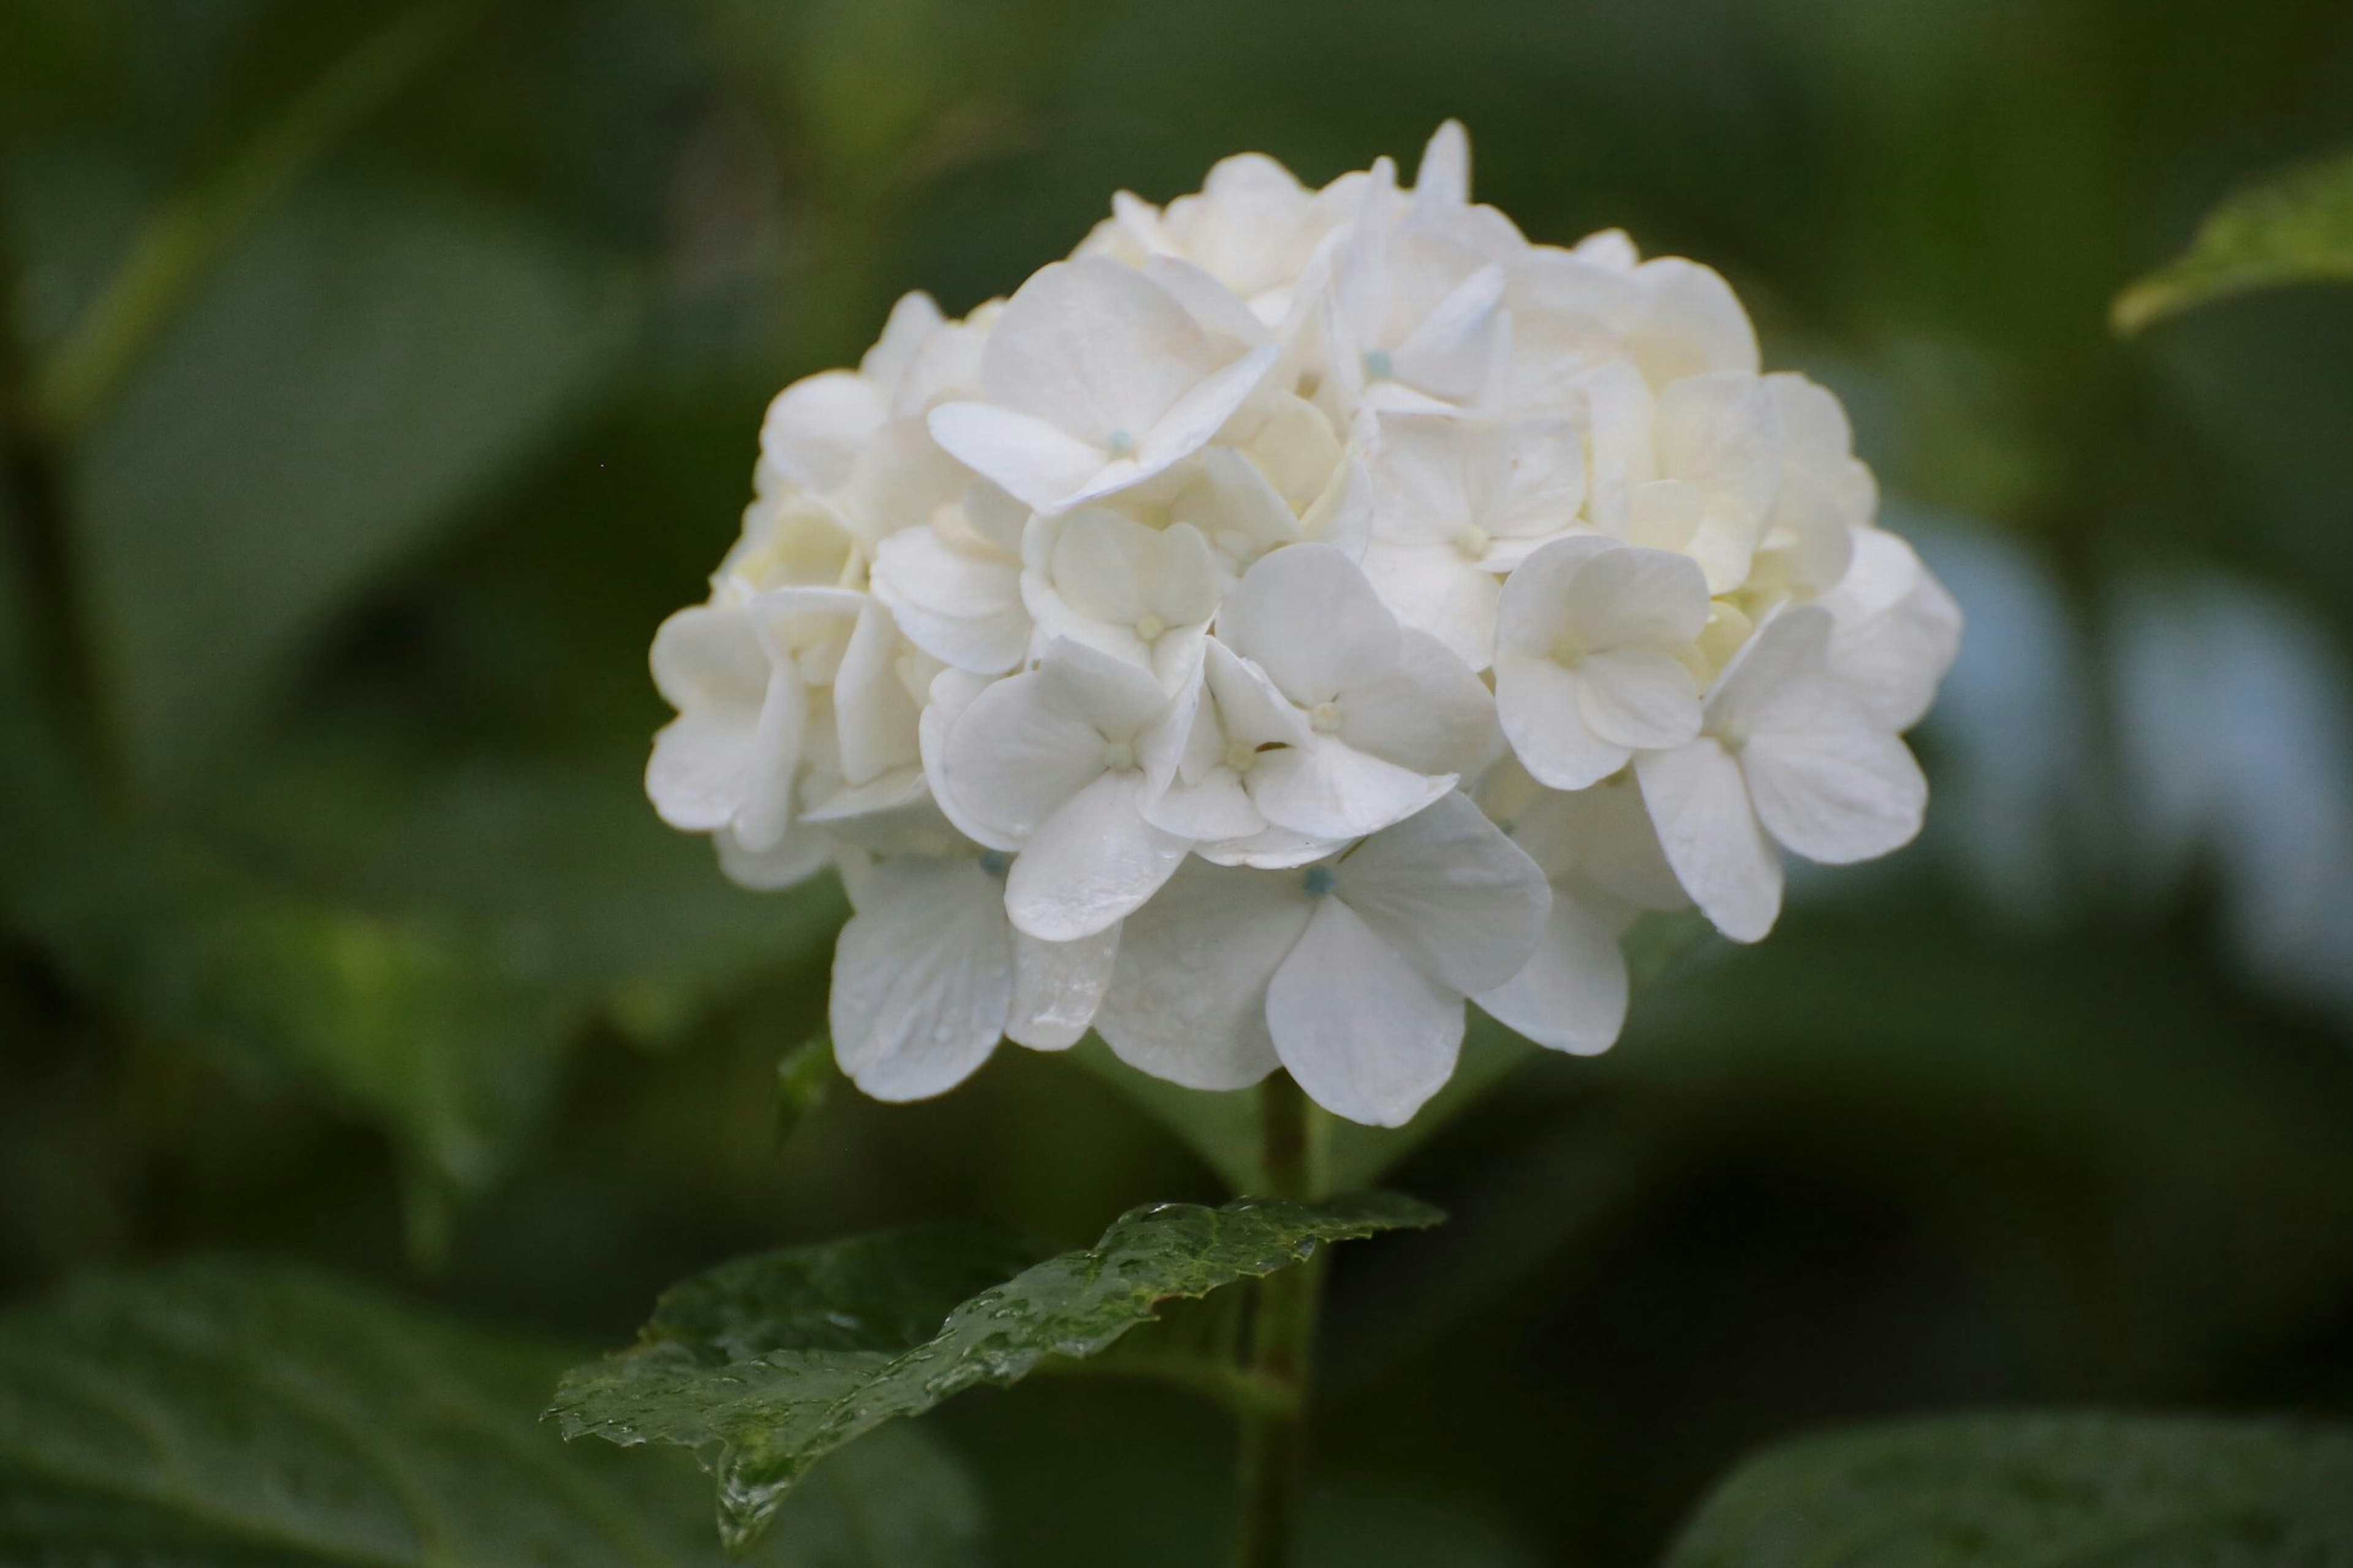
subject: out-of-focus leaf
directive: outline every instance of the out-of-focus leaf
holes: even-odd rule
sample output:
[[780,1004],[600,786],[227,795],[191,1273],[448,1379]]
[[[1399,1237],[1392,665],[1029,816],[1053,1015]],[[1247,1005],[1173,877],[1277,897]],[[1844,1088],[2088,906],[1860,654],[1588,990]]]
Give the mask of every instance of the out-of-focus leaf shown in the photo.
[[[558,1444],[532,1420],[562,1352],[459,1326],[326,1276],[279,1268],[203,1261],[146,1274],[87,1280],[53,1301],[0,1318],[0,1560],[25,1564],[152,1560],[207,1568],[370,1563],[382,1568],[508,1568],[519,1563],[635,1568],[715,1563],[700,1486],[684,1468],[617,1464]],[[974,1561],[982,1536],[979,1499],[955,1459],[937,1443],[909,1428],[820,1468],[780,1516],[771,1559],[799,1568],[958,1568]]]
[[[1541,1049],[1473,1009],[1456,1070],[1442,1089],[1403,1127],[1388,1129],[1360,1125],[1313,1111],[1326,1126],[1323,1175],[1326,1190],[1345,1191],[1368,1186],[1539,1053]],[[1212,1092],[1189,1089],[1150,1077],[1121,1061],[1098,1037],[1091,1037],[1064,1058],[1110,1083],[1190,1148],[1237,1192],[1261,1191],[1265,1184],[1260,1166],[1261,1107],[1255,1090]],[[1646,916],[1628,932],[1623,942],[1633,983],[1639,989],[1659,979],[1710,934],[1704,918],[1689,912]]]
[[1833,1563],[1855,1568],[2014,1568],[2019,1564],[2098,1563],[2121,1568],[2200,1568],[2242,1563],[2316,1568],[2353,1563],[2353,1434],[2284,1425],[2065,1414],[1973,1415],[1872,1428],[1791,1443],[1745,1463],[1706,1500],[1667,1558],[1669,1568],[1784,1568]]
[[611,279],[587,259],[496,216],[395,190],[322,188],[291,202],[226,258],[79,451],[75,495],[101,655],[134,776],[148,789],[170,795],[285,692],[287,658],[382,572],[459,524],[464,505],[549,436],[613,362],[624,319]]
[[1172,1298],[1195,1297],[1303,1261],[1325,1243],[1438,1223],[1438,1212],[1409,1199],[1379,1194],[1314,1206],[1248,1199],[1219,1208],[1166,1203],[1134,1210],[1116,1220],[1095,1247],[1057,1255],[1006,1278],[1035,1252],[987,1232],[907,1231],[741,1259],[666,1293],[639,1346],[567,1374],[554,1408],[568,1438],[591,1434],[625,1446],[652,1441],[691,1447],[717,1475],[721,1535],[733,1551],[749,1546],[812,1461],[894,1417],[918,1415],[975,1384],[1018,1383],[1048,1356],[1084,1358],[1100,1352]]
[[2353,154],[2340,154],[2270,178],[2232,195],[2208,216],[2186,253],[2127,288],[2115,301],[2112,318],[2118,331],[2132,333],[2164,317],[2211,301],[2263,289],[2308,282],[2353,281]]
[[776,1081],[776,1122],[778,1142],[786,1141],[826,1100],[839,1079],[829,1039],[820,1035],[786,1053],[778,1060]]

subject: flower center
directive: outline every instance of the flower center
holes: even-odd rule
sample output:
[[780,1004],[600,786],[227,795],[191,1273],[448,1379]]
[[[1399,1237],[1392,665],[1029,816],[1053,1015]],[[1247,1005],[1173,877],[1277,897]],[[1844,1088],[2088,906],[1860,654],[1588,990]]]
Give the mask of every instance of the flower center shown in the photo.
[[1582,662],[1586,650],[1573,634],[1564,633],[1555,642],[1550,651],[1553,660],[1565,667],[1574,668]]
[[1492,543],[1492,537],[1484,529],[1473,523],[1466,523],[1455,535],[1452,542],[1456,549],[1465,557],[1475,560],[1484,555]]
[[1107,771],[1124,772],[1132,770],[1136,766],[1136,758],[1133,742],[1124,740],[1106,741],[1102,753],[1103,765]]
[[1302,878],[1302,887],[1311,896],[1319,898],[1333,893],[1336,885],[1335,874],[1329,866],[1318,864],[1307,868]]
[[1362,358],[1366,376],[1375,379],[1389,378],[1394,373],[1393,358],[1389,351],[1383,349],[1375,349],[1366,353]]
[[1125,458],[1133,456],[1137,447],[1136,437],[1129,431],[1124,428],[1116,428],[1109,433],[1106,443],[1107,448],[1111,456],[1116,458]]
[[1167,629],[1165,621],[1156,614],[1147,613],[1134,624],[1134,634],[1142,640],[1147,643],[1155,642]]
[[978,858],[979,868],[990,878],[1001,879],[1007,876],[1011,863],[1011,858],[999,850],[983,849]]
[[1236,740],[1229,745],[1222,759],[1225,765],[1238,774],[1246,773],[1254,763],[1258,753],[1256,749],[1246,742]]
[[1332,732],[1339,727],[1342,715],[1337,700],[1326,700],[1316,705],[1309,713],[1314,729],[1322,732]]

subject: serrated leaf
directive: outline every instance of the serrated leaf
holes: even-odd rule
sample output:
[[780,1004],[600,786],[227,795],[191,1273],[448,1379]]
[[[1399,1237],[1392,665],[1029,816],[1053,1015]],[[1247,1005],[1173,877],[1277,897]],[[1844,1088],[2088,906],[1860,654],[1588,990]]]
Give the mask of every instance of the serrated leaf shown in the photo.
[[931,1227],[746,1258],[667,1292],[638,1346],[565,1375],[552,1410],[568,1438],[591,1434],[625,1446],[651,1442],[690,1447],[717,1476],[721,1536],[732,1552],[749,1546],[812,1462],[895,1417],[916,1415],[976,1384],[1017,1383],[1046,1358],[1097,1355],[1170,1299],[1196,1297],[1302,1262],[1325,1243],[1438,1223],[1438,1212],[1410,1199],[1378,1194],[1315,1206],[1248,1198],[1217,1208],[1170,1203],[1136,1209],[1116,1220],[1095,1247],[1064,1253],[1011,1273],[1025,1259],[1023,1244],[987,1233]]
[[2103,1568],[2336,1568],[2353,1563],[2353,1434],[2274,1423],[2057,1414],[1969,1415],[1871,1428],[1792,1443],[1746,1462],[1705,1500],[1668,1557],[1668,1568],[1788,1568],[1832,1563],[1850,1568],[2056,1568],[2098,1563]]
[[2217,300],[2263,289],[2306,282],[2353,281],[2353,153],[2304,165],[2242,189],[2228,198],[2205,219],[2187,252],[2119,294],[2113,307],[2113,322],[2119,332],[2133,333],[2161,318]]
[[[467,1328],[331,1277],[292,1268],[210,1261],[82,1282],[50,1302],[0,1316],[0,1563],[30,1564],[148,1561],[196,1568],[507,1568],[530,1562],[575,1568],[642,1568],[715,1562],[702,1489],[689,1468],[612,1463],[558,1443],[532,1418],[561,1350]],[[911,1428],[823,1467],[779,1521],[773,1558],[799,1568],[964,1568],[982,1545],[978,1495],[951,1453]]]

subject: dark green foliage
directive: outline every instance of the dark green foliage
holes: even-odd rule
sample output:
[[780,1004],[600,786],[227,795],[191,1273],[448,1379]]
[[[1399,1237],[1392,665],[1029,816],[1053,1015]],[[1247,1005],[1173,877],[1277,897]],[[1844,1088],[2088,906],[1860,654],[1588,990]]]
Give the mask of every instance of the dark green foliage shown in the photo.
[[[531,1562],[570,1568],[658,1568],[718,1561],[691,1473],[568,1449],[530,1420],[533,1399],[564,1359],[559,1348],[464,1328],[317,1272],[209,1261],[81,1283],[53,1302],[0,1316],[0,1563],[30,1566],[129,1560],[220,1568],[372,1564],[375,1568],[508,1568]],[[773,1560],[797,1568],[961,1568],[974,1560],[982,1531],[979,1503],[951,1455],[912,1431],[824,1467],[779,1521]]]
[[2353,1433],[2274,1423],[2204,1421],[2107,1415],[1993,1415],[1869,1428],[1788,1444],[1746,1463],[1708,1498],[1667,1559],[1667,1568],[2017,1568],[2099,1564],[2103,1568],[2340,1568],[2353,1562]]

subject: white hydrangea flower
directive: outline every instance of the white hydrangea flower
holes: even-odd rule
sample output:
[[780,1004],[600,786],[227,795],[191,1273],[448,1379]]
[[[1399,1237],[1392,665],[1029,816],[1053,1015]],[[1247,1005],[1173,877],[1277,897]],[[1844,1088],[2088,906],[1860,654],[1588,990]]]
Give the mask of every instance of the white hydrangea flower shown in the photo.
[[1035,1049],[1063,1050],[1083,1037],[1111,976],[1119,934],[1116,926],[1074,942],[1047,942],[1016,931],[1006,916],[1004,855],[986,849],[976,855],[901,856],[844,869],[855,912],[839,939],[832,975],[828,1023],[844,1074],[878,1100],[908,1101],[953,1089],[985,1063],[1002,1037]]
[[1422,809],[1493,756],[1493,699],[1471,670],[1432,637],[1402,626],[1357,568],[1334,547],[1309,543],[1270,553],[1250,569],[1219,612],[1218,640],[1240,661],[1255,668],[1305,729],[1304,741],[1261,754],[1250,768],[1250,799],[1274,826],[1324,838],[1348,838],[1377,831]]
[[1022,851],[1007,880],[1006,902],[1016,928],[1044,941],[1065,942],[1095,934],[1132,912],[1165,883],[1186,856],[1190,842],[1148,820],[1145,754],[1171,707],[1157,679],[1133,666],[1070,638],[1053,641],[1038,668],[987,687],[953,720],[936,759],[931,784],[958,821],[990,848]]
[[1377,453],[1370,466],[1371,537],[1362,563],[1367,576],[1404,621],[1435,636],[1473,669],[1484,669],[1493,659],[1502,579],[1542,542],[1579,526],[1587,468],[1579,430],[1567,420],[1518,420],[1496,424],[1425,416],[1392,416],[1379,418]]
[[1629,1001],[1628,973],[1618,939],[1641,913],[1689,908],[1690,901],[1665,859],[1638,788],[1629,773],[1572,794],[1545,789],[1523,771],[1506,767],[1482,790],[1482,806],[1509,822],[1511,837],[1547,876],[1553,891],[1545,931],[1522,969],[1502,984],[1474,994],[1479,1007],[1538,1045],[1580,1056],[1599,1053],[1616,1042]]
[[1603,536],[1581,535],[1555,541],[1533,553],[1504,587],[1494,654],[1497,706],[1502,726],[1522,764],[1542,784],[1556,789],[1581,790],[1620,770],[1637,750],[1679,746],[1699,733],[1700,693],[1685,661],[1706,625],[1710,607],[1702,571],[1690,557],[1673,552],[1623,545]]
[[1323,1106],[1350,1119],[1385,1127],[1406,1121],[1450,1077],[1464,1030],[1463,997],[1501,984],[1520,970],[1539,935],[1551,897],[1543,872],[1459,792],[1331,859],[1283,872],[1218,868],[1197,860],[1124,928],[1119,960],[1095,1026],[1121,1058],[1153,1074],[1195,1088],[1233,1089],[1255,1082],[1281,1065]]
[[1534,243],[1472,194],[1468,138],[1451,121],[1431,137],[1409,191],[1388,158],[1313,190],[1263,155],[1232,157],[1162,208],[1124,192],[1073,255],[959,321],[910,294],[860,365],[797,381],[770,405],[741,532],[699,605],[657,634],[655,681],[679,714],[657,737],[647,789],[666,822],[712,837],[728,876],[766,889],[839,865],[856,910],[838,945],[831,1025],[844,1069],[883,1099],[941,1093],[976,1068],[1001,1037],[1058,1049],[1094,1026],[1131,1064],[1185,1085],[1237,1088],[1281,1066],[1335,1113],[1384,1125],[1409,1118],[1451,1073],[1467,996],[1541,1046],[1587,1054],[1614,1040],[1627,1005],[1620,937],[1640,914],[1696,904],[1729,936],[1755,941],[1778,915],[1783,850],[1832,864],[1890,851],[1917,830],[1926,790],[1900,733],[1923,714],[1958,644],[1959,613],[1909,547],[1876,525],[1877,492],[1835,396],[1799,374],[1763,373],[1749,318],[1717,273],[1605,231],[1567,247]]
[[944,448],[1039,512],[1056,513],[1134,485],[1198,450],[1256,389],[1277,357],[1272,344],[1250,348],[1212,336],[1173,294],[1139,271],[1106,258],[1092,258],[1045,267],[1013,296],[991,332],[980,365],[987,402],[945,402],[929,415],[929,429]]
[[1829,658],[1834,624],[1828,611],[1800,605],[1770,618],[1717,680],[1707,700],[1700,735],[1684,745],[1637,755],[1634,767],[1663,849],[1685,890],[1723,933],[1737,941],[1754,942],[1767,932],[1778,914],[1783,878],[1774,845],[1824,864],[1846,864],[1883,855],[1909,842],[1921,826],[1927,786],[1910,752],[1862,690],[1832,676]]

